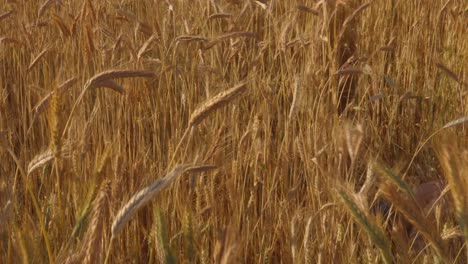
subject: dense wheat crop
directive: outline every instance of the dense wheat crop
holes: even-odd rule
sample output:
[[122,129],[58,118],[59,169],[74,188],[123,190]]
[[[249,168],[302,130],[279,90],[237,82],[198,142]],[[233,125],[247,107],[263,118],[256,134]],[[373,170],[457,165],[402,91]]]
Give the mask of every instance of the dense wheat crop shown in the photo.
[[179,0],[132,1],[0,0],[0,263],[436,263],[468,263],[468,6],[465,0],[372,0],[368,1],[346,0],[297,1],[293,0]]

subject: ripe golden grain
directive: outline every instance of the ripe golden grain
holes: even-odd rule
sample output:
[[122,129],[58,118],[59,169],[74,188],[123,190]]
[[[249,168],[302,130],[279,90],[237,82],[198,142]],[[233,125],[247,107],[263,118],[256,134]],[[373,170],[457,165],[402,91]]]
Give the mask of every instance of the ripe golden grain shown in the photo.
[[193,127],[197,125],[203,121],[209,114],[220,108],[224,106],[247,91],[247,82],[242,82],[230,89],[220,93],[207,101],[199,107],[191,114],[190,119],[188,123],[188,127]]

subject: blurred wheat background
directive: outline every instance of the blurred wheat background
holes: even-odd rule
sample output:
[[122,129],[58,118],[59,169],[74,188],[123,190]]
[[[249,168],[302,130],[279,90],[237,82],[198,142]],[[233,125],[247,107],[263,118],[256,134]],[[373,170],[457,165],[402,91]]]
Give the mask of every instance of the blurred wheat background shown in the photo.
[[468,213],[468,4],[462,0],[411,1],[407,0],[340,1],[250,0],[81,1],[51,0],[42,1],[0,0],[0,263],[440,263],[467,263]]

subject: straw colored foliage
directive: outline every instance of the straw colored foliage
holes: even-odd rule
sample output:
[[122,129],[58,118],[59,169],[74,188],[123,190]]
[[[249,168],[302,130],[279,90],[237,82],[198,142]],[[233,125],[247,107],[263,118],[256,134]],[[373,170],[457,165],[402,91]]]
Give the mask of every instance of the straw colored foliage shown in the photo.
[[405,0],[328,0],[306,1],[291,0],[129,1],[64,1],[50,0],[30,1],[0,0],[0,263],[468,263],[468,33],[466,0],[409,1]]

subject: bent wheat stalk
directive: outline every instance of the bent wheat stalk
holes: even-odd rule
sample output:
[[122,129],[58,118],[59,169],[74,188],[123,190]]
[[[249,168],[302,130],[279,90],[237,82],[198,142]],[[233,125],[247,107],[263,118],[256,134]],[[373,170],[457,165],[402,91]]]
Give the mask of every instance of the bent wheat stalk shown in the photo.
[[413,156],[407,166],[407,170],[403,173],[405,176],[411,167],[418,154],[422,151],[427,143],[438,134],[442,131],[447,129],[450,128],[468,123],[468,116],[464,116],[462,117],[451,121],[447,123],[443,126],[431,134],[423,141],[417,147],[415,152],[414,152]]
[[28,176],[35,170],[44,166],[53,160],[56,154],[65,155],[69,156],[70,152],[70,147],[69,145],[65,145],[60,149],[59,153],[55,153],[53,149],[49,147],[49,148],[42,152],[38,154],[29,162],[27,170],[27,174]]
[[73,113],[76,107],[81,101],[88,89],[103,87],[109,88],[122,94],[126,91],[119,85],[115,83],[113,79],[124,78],[131,78],[142,77],[149,78],[154,76],[154,73],[152,71],[138,70],[108,70],[95,75],[86,82],[84,87],[81,93],[73,106],[68,119],[66,123],[64,128],[62,137],[64,136],[70,124]]
[[[456,143],[450,138],[455,138],[455,133],[452,132],[447,134],[446,136],[442,138],[442,143],[437,148],[437,155],[443,171],[443,174],[451,188],[450,191],[452,198],[455,211],[455,215],[466,241],[468,241],[468,164],[468,153],[458,147]],[[465,246],[466,256],[468,260],[468,246]]]
[[[33,111],[34,114],[39,114],[44,112],[49,106],[50,101],[52,96],[55,92],[55,90],[52,90],[42,99],[34,106]],[[71,87],[77,82],[77,79],[78,78],[74,77],[69,79],[60,85],[57,90],[61,93],[65,92],[67,90]]]
[[55,90],[55,89],[51,91],[42,99],[36,104],[32,110],[33,115],[31,123],[28,128],[27,132],[28,136],[38,115],[44,112],[49,107],[50,103],[50,102],[56,91],[61,95],[67,90],[71,87],[77,82],[77,78],[74,77],[69,79],[63,83]]
[[150,185],[144,188],[134,195],[119,211],[113,222],[112,226],[111,233],[114,238],[121,232],[123,228],[138,210],[152,200],[153,196],[166,187],[171,183],[185,170],[190,166],[186,165],[178,165],[170,172],[166,176],[162,178],[157,180]]
[[1,14],[0,15],[0,21],[7,18],[8,17],[13,14],[16,13],[16,10],[12,9],[14,10],[10,10]]
[[49,50],[49,48],[46,48],[40,52],[30,64],[27,69],[27,72],[30,72],[32,69],[39,61]]
[[162,178],[155,181],[150,185],[144,188],[137,193],[119,210],[111,227],[111,239],[107,253],[106,258],[104,263],[108,263],[111,248],[114,240],[123,229],[124,226],[128,223],[138,210],[150,202],[156,194],[160,192],[163,189],[167,187],[180,175],[185,172],[198,172],[210,170],[216,168],[215,166],[209,165],[194,166],[186,164],[182,164],[174,167],[172,171],[167,174]]
[[218,94],[212,98],[207,101],[193,112],[190,117],[187,128],[181,138],[178,144],[175,149],[171,160],[169,164],[172,164],[182,143],[187,136],[190,130],[199,124],[211,113],[220,108],[224,106],[247,91],[247,82],[243,81],[232,88]]
[[300,106],[300,102],[302,87],[302,81],[300,77],[298,76],[295,77],[294,86],[294,91],[293,100],[290,109],[288,117],[288,122],[291,122],[291,120],[294,116],[294,115],[297,110],[299,104]]
[[98,195],[93,203],[93,215],[91,220],[91,224],[87,232],[86,237],[86,243],[84,249],[86,252],[84,260],[84,263],[97,263],[101,261],[102,251],[101,253],[103,231],[105,208],[107,204],[107,197],[109,193],[110,187],[110,181],[104,181],[101,186],[100,191]]
[[12,204],[11,200],[8,200],[4,206],[1,212],[0,213],[0,231],[6,226],[5,222],[6,223],[8,219],[12,208]]
[[179,175],[185,172],[201,172],[211,170],[217,167],[210,165],[193,166],[186,164],[174,166],[174,169],[162,178],[155,181],[150,185],[144,188],[137,193],[120,209],[115,218],[112,225],[112,237],[116,237],[122,230],[125,225],[139,209],[151,201],[154,196],[163,189],[170,185]]

